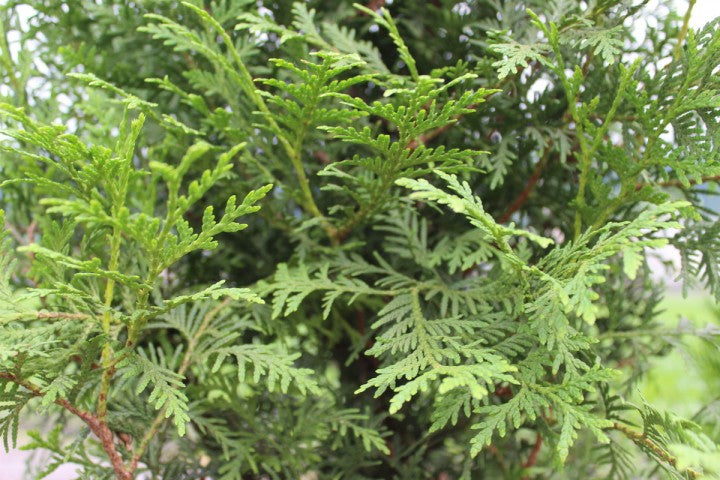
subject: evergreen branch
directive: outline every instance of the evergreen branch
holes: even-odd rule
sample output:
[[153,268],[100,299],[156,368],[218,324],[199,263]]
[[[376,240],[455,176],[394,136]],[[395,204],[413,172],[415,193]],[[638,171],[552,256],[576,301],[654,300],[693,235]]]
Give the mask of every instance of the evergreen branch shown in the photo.
[[[454,122],[444,125],[422,134],[415,139],[411,140],[407,147],[411,150],[415,150],[421,145],[426,145],[458,124],[467,114],[459,114],[453,117]],[[520,76],[521,71],[517,71],[502,78],[495,85],[487,90],[492,93],[502,92],[506,85],[511,82],[519,76]],[[474,110],[478,105],[471,105],[467,108]],[[536,62],[532,62],[533,67],[540,65]]]
[[689,0],[688,5],[683,20],[682,26],[678,35],[677,42],[674,48],[673,56],[677,61],[680,57],[685,40],[688,31],[690,18],[691,18],[692,12],[697,0]]
[[[708,159],[703,161],[691,150],[687,162],[669,162],[666,158],[667,153],[665,143],[662,139],[662,134],[672,123],[676,126],[683,122],[683,117],[690,118],[688,112],[698,112],[704,108],[716,112],[718,105],[716,91],[706,84],[705,77],[716,68],[720,60],[717,56],[717,50],[720,43],[720,36],[710,28],[705,36],[698,37],[694,34],[690,35],[687,45],[689,50],[687,56],[676,59],[658,74],[660,85],[667,90],[664,97],[653,101],[649,114],[652,118],[645,116],[644,122],[649,131],[640,157],[620,182],[620,191],[597,216],[593,228],[600,226],[636,192],[637,176],[645,169],[654,165],[662,165],[666,168],[672,167],[684,187],[689,187],[689,181],[683,170],[690,169],[695,171],[695,181],[704,176],[715,176],[717,172],[717,155],[713,148],[713,155]],[[703,120],[714,131],[715,113]],[[706,149],[709,145],[703,145],[700,149]],[[680,146],[678,154],[685,150]],[[692,137],[693,133],[684,133]],[[703,133],[700,138],[705,138]]]
[[[231,303],[232,298],[226,298],[204,316],[202,321],[195,333],[188,341],[185,353],[177,372],[178,376],[183,376],[189,367],[199,340],[205,333],[210,323],[217,315],[221,311]],[[128,468],[131,474],[136,470],[140,459],[149,445],[150,441],[154,438],[158,430],[167,418],[167,407],[163,407],[155,417],[150,426],[134,451]]]
[[281,129],[261,96],[255,87],[253,79],[234,45],[234,43],[225,30],[209,13],[189,2],[181,2],[184,6],[190,9],[211,26],[222,38],[226,46],[231,54],[240,73],[240,86],[261,112],[282,145],[292,164],[298,179],[304,198],[305,203],[304,207],[309,213],[320,220],[330,240],[336,243],[336,234],[334,229],[316,205],[302,161],[301,152],[292,145],[281,133]]
[[[112,358],[113,352],[110,336],[110,331],[112,319],[112,304],[114,297],[115,280],[109,276],[106,282],[106,286],[104,294],[104,302],[105,310],[102,321],[103,332],[108,338],[103,348],[101,362],[103,370],[98,398],[97,411],[99,420],[104,423],[107,412],[107,407],[111,381],[115,371]],[[120,139],[124,142],[123,151],[119,152],[125,158],[121,158],[122,166],[120,170],[117,188],[113,193],[115,197],[112,208],[112,217],[119,220],[125,207],[132,164],[133,149],[145,119],[142,113],[130,126],[131,131],[125,137]],[[119,264],[122,233],[120,226],[116,224],[113,228],[110,244],[110,257],[108,263],[108,271],[112,272],[117,271]],[[127,125],[126,119],[123,120],[123,128]],[[129,110],[125,110],[126,117]]]
[[419,80],[419,75],[414,57],[411,55],[407,46],[399,32],[396,24],[386,7],[382,7],[377,11],[356,3],[352,5],[359,10],[374,18],[376,22],[387,30],[397,49],[399,57],[403,60],[410,73],[412,80],[416,82]]
[[161,351],[151,343],[146,350],[141,349],[136,353],[127,356],[118,367],[123,369],[123,378],[139,377],[134,390],[134,395],[139,395],[146,390],[149,390],[148,403],[158,410],[165,409],[166,416],[172,416],[178,436],[182,437],[185,433],[187,424],[190,420],[188,413],[188,398],[184,390],[184,376],[178,374],[166,366],[165,358]]
[[[616,422],[612,424],[612,428],[620,432],[637,445],[650,452],[661,461],[666,463],[677,469],[677,459],[661,446],[655,442],[644,433],[637,432],[622,424]],[[692,479],[700,478],[703,474],[687,466],[683,471]]]
[[[720,300],[720,226],[697,184],[720,181],[720,19],[697,31],[689,27],[690,13],[661,8],[642,45],[627,40],[644,1],[598,0],[590,10],[569,1],[484,2],[481,7],[402,4],[363,0],[354,12],[325,3],[232,1],[162,3],[150,13],[142,1],[121,7],[104,0],[69,11],[39,5],[28,24],[12,5],[0,9],[0,68],[8,84],[0,88],[0,205],[7,211],[8,227],[0,232],[0,434],[6,449],[15,448],[22,416],[37,403],[42,414],[83,417],[84,433],[69,441],[61,425],[35,436],[27,447],[50,452],[43,475],[68,462],[77,465],[83,478],[132,477],[242,479],[248,477],[297,478],[313,474],[359,479],[375,475],[474,477],[536,476],[541,472],[598,472],[624,480],[646,465],[636,457],[642,452],[675,479],[720,472],[717,444],[702,432],[717,412],[704,410],[700,425],[644,406],[641,429],[624,420],[633,407],[619,394],[685,334],[715,343],[717,328],[658,324],[660,290],[646,265],[652,250],[670,243],[680,251],[684,286],[701,283]],[[258,234],[236,239],[241,217],[261,208],[266,216],[248,221]],[[140,139],[134,110],[151,121]],[[247,310],[227,307],[231,299],[249,302]],[[627,379],[615,379],[627,364],[634,366]],[[249,192],[240,205],[235,192]]]
[[35,313],[35,318],[40,319],[58,319],[62,318],[69,319],[86,319],[95,318],[91,315],[79,313],[55,312],[43,311],[39,311]]
[[[89,412],[80,409],[71,404],[68,400],[59,397],[54,400],[54,403],[60,406],[79,418],[84,422],[101,442],[102,446],[108,457],[117,476],[118,480],[133,480],[132,472],[127,469],[122,458],[116,447],[114,439],[114,435],[105,422],[95,415]],[[0,378],[7,380],[25,388],[35,397],[43,397],[44,394],[39,387],[25,380],[20,379],[13,374],[0,371]]]
[[720,182],[720,175],[712,175],[708,176],[704,176],[699,179],[689,179],[685,182],[676,179],[674,180],[655,182],[638,182],[635,186],[635,191],[641,191],[645,186],[654,185],[664,187],[687,188],[686,182],[691,185],[696,185],[708,182],[713,182],[717,183]]
[[32,310],[28,311],[21,310],[21,311],[10,313],[0,315],[0,319],[4,322],[11,321],[30,321],[39,319],[44,320],[57,320],[62,319],[79,320],[83,320],[96,318],[96,316],[82,313],[76,313],[52,311],[36,311]]
[[[417,106],[429,102],[431,106],[427,110],[420,108],[416,111],[397,109],[391,105],[384,106],[377,101],[370,105],[354,100],[349,103],[363,111],[389,120],[396,124],[399,132],[398,139],[390,143],[390,136],[383,135],[373,138],[368,127],[362,130],[334,128],[329,130],[339,137],[355,143],[368,143],[374,146],[386,161],[383,166],[375,166],[376,158],[352,159],[357,163],[368,163],[367,168],[375,171],[379,177],[377,182],[368,189],[368,196],[338,230],[339,238],[343,239],[358,225],[383,207],[389,190],[403,173],[418,177],[424,171],[417,168],[422,164],[426,164],[438,170],[461,171],[464,165],[469,164],[474,156],[487,152],[467,150],[453,150],[446,152],[443,146],[433,149],[425,148],[424,143],[418,141],[424,132],[432,132],[437,128],[455,124],[459,116],[472,112],[474,107],[497,90],[481,90],[466,92],[460,99],[448,101],[438,113],[436,99],[437,93],[422,95],[420,91],[411,93]],[[447,88],[463,79],[456,79],[443,86]]]
[[[579,161],[580,167],[580,175],[578,187],[578,192],[575,200],[577,207],[575,215],[574,232],[574,239],[577,240],[580,236],[582,228],[582,220],[583,210],[586,206],[585,191],[593,160],[593,156],[597,151],[605,137],[615,114],[626,93],[633,75],[640,63],[638,58],[630,68],[626,69],[621,67],[621,78],[612,104],[601,126],[595,133],[592,143],[588,148],[584,142],[580,142],[581,150],[581,157]],[[577,125],[578,135],[584,135],[581,125],[585,120],[585,118],[581,118],[575,106],[571,106],[570,110]]]
[[[411,140],[407,147],[409,150],[413,151],[417,149],[420,145],[426,145],[433,140],[449,130],[457,123],[449,123],[428,132],[424,133],[420,135],[415,139]],[[457,121],[463,117],[459,115],[453,119]],[[472,108],[475,106],[471,106],[468,108]]]

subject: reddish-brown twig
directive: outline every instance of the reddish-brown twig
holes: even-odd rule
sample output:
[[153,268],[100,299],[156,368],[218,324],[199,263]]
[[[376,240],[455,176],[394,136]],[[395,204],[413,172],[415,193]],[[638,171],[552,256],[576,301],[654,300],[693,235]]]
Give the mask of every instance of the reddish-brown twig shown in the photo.
[[[543,439],[540,433],[538,431],[536,435],[536,440],[534,445],[527,459],[523,465],[523,468],[528,469],[535,465],[537,461],[539,453],[541,449],[543,443]],[[529,476],[523,476],[523,480],[528,480]]]
[[[57,398],[54,402],[82,420],[100,441],[103,448],[108,456],[116,475],[119,480],[132,480],[132,475],[125,465],[122,458],[115,445],[115,438],[113,433],[105,422],[101,421],[96,415],[78,408],[73,405],[67,400],[63,398]],[[33,396],[40,397],[45,396],[39,387],[27,381],[21,379],[9,372],[0,372],[0,378],[10,381],[28,390]]]
[[660,445],[650,438],[645,433],[637,432],[622,424],[615,422],[612,428],[620,432],[637,445],[650,452],[659,459],[675,468],[685,472],[691,479],[700,478],[702,474],[691,468],[678,468],[677,459],[674,457]]
[[385,2],[386,4],[385,0],[371,0],[366,4],[367,8],[371,10],[376,11],[385,6]]
[[518,195],[513,202],[509,205],[505,211],[500,217],[498,221],[500,223],[504,223],[508,221],[512,215],[524,205],[529,197],[535,186],[539,180],[543,169],[548,160],[550,152],[550,145],[548,145],[543,155],[536,165],[523,190]]

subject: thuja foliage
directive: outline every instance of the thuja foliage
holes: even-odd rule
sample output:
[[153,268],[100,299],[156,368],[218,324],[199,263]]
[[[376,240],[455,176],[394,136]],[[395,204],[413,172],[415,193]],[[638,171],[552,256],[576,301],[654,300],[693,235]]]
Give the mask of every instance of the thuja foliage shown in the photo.
[[69,462],[81,478],[234,479],[259,478],[569,478],[711,478],[720,474],[716,406],[707,405],[689,420],[651,406],[637,394],[637,382],[657,357],[667,354],[688,335],[714,344],[720,331],[684,321],[675,329],[658,320],[664,290],[648,261],[666,244],[680,251],[685,288],[705,288],[720,300],[720,223],[707,202],[720,175],[720,28],[717,20],[698,31],[688,28],[690,10],[669,1],[650,11],[642,0],[571,0],[382,2],[196,1],[7,1],[1,10],[0,207],[0,429],[6,451],[17,446],[19,427],[47,419],[24,448],[44,451],[39,478]]

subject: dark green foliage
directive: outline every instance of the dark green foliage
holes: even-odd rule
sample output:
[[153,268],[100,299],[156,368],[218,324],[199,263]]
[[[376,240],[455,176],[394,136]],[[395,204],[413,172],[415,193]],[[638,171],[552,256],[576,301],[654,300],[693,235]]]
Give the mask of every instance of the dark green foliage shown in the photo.
[[[674,330],[657,321],[662,290],[647,261],[655,250],[670,244],[680,251],[685,286],[702,285],[720,299],[720,275],[717,213],[702,203],[720,175],[720,33],[717,20],[694,32],[673,9],[638,43],[627,26],[642,16],[642,1],[492,1],[368,2],[173,2],[9,2],[2,12],[0,117],[0,357],[0,430],[6,450],[16,447],[20,417],[32,412],[46,416],[55,428],[30,434],[30,448],[50,451],[45,473],[67,462],[79,465],[81,478],[338,478],[700,478],[720,475],[714,403],[689,422],[634,398],[634,387],[655,357],[667,354],[682,336],[694,335],[715,346],[719,330],[682,323]],[[83,423],[82,436],[68,434],[71,417]]]

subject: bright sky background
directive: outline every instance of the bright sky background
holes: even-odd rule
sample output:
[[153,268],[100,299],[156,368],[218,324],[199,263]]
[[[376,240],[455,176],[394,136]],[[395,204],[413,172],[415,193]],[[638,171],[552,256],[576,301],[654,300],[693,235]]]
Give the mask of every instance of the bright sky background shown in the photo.
[[[720,0],[697,0],[697,2],[693,9],[690,21],[690,26],[694,28],[699,28],[709,21],[719,16],[720,16]],[[682,0],[684,4],[688,3],[684,0]]]

